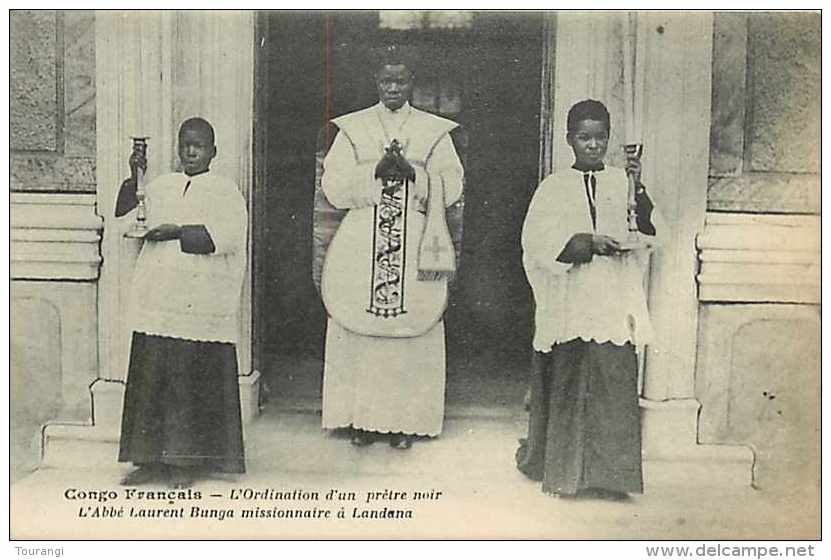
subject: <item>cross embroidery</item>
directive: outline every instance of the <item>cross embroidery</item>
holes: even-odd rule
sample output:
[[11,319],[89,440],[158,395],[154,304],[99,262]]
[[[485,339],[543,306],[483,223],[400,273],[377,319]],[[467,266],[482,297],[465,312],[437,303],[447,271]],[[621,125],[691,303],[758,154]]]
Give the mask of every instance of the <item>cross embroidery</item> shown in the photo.
[[439,261],[442,253],[448,251],[448,249],[440,245],[439,240],[437,235],[434,235],[432,239],[432,244],[428,246],[425,250],[433,255],[435,261]]

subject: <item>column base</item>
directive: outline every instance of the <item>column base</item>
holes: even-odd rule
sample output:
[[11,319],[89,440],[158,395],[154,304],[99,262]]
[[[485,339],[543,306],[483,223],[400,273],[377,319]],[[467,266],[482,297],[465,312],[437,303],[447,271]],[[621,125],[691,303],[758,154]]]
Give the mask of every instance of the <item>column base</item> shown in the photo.
[[653,401],[641,398],[642,424],[642,443],[645,487],[647,491],[650,487],[674,485],[697,487],[745,487],[753,485],[754,454],[749,447],[738,445],[720,445],[698,444],[697,439],[698,413],[701,405],[696,399],[684,399],[665,401]]
[[[124,390],[125,386],[124,382],[98,379],[91,386],[93,424],[49,423],[42,430],[42,454],[41,467],[54,468],[81,468],[106,464],[115,465],[117,461]],[[240,402],[243,431],[259,413],[259,400],[260,372],[254,371],[248,376],[239,376]]]

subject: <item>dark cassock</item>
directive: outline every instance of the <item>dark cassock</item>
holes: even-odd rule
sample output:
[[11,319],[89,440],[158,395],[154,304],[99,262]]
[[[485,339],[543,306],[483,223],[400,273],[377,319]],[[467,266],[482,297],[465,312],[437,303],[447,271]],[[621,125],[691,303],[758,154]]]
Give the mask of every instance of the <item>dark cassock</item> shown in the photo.
[[[334,209],[349,210],[327,250],[322,273],[322,291],[329,315],[326,336],[323,393],[322,426],[328,429],[347,427],[371,432],[437,436],[443,428],[446,366],[443,314],[447,293],[434,297],[426,292],[441,293],[447,270],[431,275],[429,263],[455,251],[447,231],[445,209],[462,197],[463,169],[450,134],[458,124],[417,109],[407,102],[393,109],[381,102],[374,106],[336,118],[328,130],[334,139],[322,163],[321,191]],[[390,152],[393,141],[415,173],[406,189],[384,189],[378,163]],[[335,251],[349,255],[356,273],[370,282],[353,291],[346,287],[347,265],[336,265]],[[435,308],[434,318],[422,328],[395,327],[397,321],[417,320],[422,309]],[[368,223],[354,230],[356,220],[363,215]],[[345,311],[347,303],[354,304],[354,312]],[[437,305],[432,300],[444,297]]]
[[[625,493],[642,493],[641,438],[637,350],[653,338],[643,279],[649,262],[648,251],[634,250],[611,256],[592,255],[592,232],[623,240],[627,239],[627,174],[622,168],[603,167],[588,172],[572,168],[552,174],[540,184],[531,201],[522,232],[523,262],[536,302],[533,372],[530,399],[528,435],[517,451],[517,467],[531,479],[541,481],[544,492],[569,497],[589,488]],[[646,192],[637,193],[639,229],[652,244],[657,244],[656,234],[665,230]]]
[[[133,333],[121,431],[119,461],[143,466],[164,465],[236,473],[245,472],[239,393],[236,346],[239,331],[238,312],[246,259],[247,214],[245,201],[235,183],[208,170],[197,174],[173,173],[162,175],[146,185],[148,229],[163,224],[182,224],[179,239],[163,242],[144,241],[135,267],[128,318]],[[135,206],[135,181],[128,179],[122,186],[116,216]]]

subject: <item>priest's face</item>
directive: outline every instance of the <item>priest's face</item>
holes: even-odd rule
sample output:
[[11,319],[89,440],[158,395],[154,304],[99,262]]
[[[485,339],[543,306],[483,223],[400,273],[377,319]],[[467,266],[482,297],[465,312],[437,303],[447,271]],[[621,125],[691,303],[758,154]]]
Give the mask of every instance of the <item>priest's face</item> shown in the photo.
[[376,75],[376,83],[380,100],[388,109],[394,110],[400,109],[409,99],[413,88],[413,75],[404,64],[384,65]]
[[184,172],[188,175],[193,175],[207,171],[211,161],[216,156],[216,148],[210,134],[207,130],[197,127],[181,128],[178,139],[178,152]]
[[572,147],[577,165],[589,168],[597,166],[602,163],[607,150],[609,137],[609,130],[604,122],[591,119],[585,119],[578,122],[574,130],[570,131],[567,136],[568,143]]

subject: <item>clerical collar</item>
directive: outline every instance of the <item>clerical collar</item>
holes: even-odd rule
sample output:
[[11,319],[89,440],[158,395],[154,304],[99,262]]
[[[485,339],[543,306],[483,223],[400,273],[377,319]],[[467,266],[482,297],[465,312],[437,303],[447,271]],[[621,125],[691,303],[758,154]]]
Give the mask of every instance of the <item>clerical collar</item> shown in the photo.
[[210,170],[209,168],[204,170],[193,174],[187,174],[189,173],[183,171],[184,174],[190,178],[192,178],[209,172]]
[[582,173],[597,172],[602,171],[606,168],[602,162],[594,166],[583,166],[576,163],[572,165],[572,168]]

